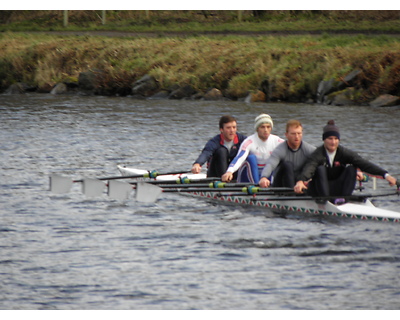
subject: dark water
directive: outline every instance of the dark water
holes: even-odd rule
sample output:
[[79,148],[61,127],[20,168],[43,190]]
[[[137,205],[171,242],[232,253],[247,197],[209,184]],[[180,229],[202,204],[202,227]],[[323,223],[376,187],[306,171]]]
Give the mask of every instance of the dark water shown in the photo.
[[[356,150],[393,173],[400,172],[400,142],[398,138],[400,108],[374,109],[366,107],[338,107],[294,104],[246,104],[242,102],[143,101],[126,98],[88,97],[58,97],[50,95],[29,95],[25,96],[0,96],[1,137],[0,152],[0,248],[0,309],[392,309],[400,309],[400,224],[294,216],[284,219],[262,209],[223,205],[172,194],[163,194],[156,204],[137,203],[132,199],[122,202],[109,199],[107,195],[97,198],[84,198],[77,183],[65,196],[49,193],[49,174],[57,173],[74,178],[118,175],[116,164],[124,164],[150,170],[168,171],[187,170],[208,138],[216,134],[220,115],[228,113],[238,116],[240,131],[251,135],[254,117],[263,112],[269,113],[275,121],[274,133],[284,137],[284,123],[290,118],[299,118],[305,126],[304,140],[320,145],[322,128],[328,119],[335,118],[342,131],[342,143]],[[375,205],[399,210],[398,196],[381,198]],[[388,191],[388,185],[380,183],[381,191]]]

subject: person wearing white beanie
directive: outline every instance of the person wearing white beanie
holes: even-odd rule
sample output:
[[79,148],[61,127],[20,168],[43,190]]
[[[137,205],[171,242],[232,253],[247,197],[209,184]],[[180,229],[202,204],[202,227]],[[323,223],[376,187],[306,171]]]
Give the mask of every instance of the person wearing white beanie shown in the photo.
[[232,180],[235,172],[238,171],[237,182],[249,182],[257,184],[259,181],[261,173],[266,163],[272,152],[278,144],[283,142],[285,140],[271,133],[273,126],[273,119],[267,114],[261,114],[255,118],[254,128],[256,132],[244,140],[240,147],[239,152],[230,164],[225,174],[221,176],[222,181],[228,182]]
[[273,122],[271,117],[267,114],[261,114],[255,118],[255,123],[254,128],[257,133],[258,128],[261,124],[268,123],[272,126],[270,127],[273,128]]

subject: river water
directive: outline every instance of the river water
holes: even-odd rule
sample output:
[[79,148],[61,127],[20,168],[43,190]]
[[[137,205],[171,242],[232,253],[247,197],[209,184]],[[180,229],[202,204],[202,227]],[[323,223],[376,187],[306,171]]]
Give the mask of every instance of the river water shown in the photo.
[[[185,101],[161,100],[134,100],[128,97],[55,96],[48,94],[28,94],[19,96],[0,96],[1,137],[0,200],[0,309],[146,310],[217,309],[268,310],[291,309],[400,309],[400,225],[395,223],[294,216],[284,219],[264,209],[224,205],[169,193],[163,194],[155,204],[138,203],[133,199],[117,201],[104,196],[93,198],[83,197],[79,184],[74,184],[69,193],[61,195],[49,193],[49,175],[55,173],[75,178],[119,175],[115,165],[121,164],[163,172],[189,169],[206,141],[218,132],[218,119],[223,113],[238,116],[240,131],[248,135],[253,134],[253,120],[259,113],[269,113],[275,121],[274,132],[284,138],[285,122],[290,118],[297,118],[304,123],[304,139],[318,146],[321,142],[322,128],[329,119],[334,118],[341,130],[342,142],[393,173],[400,172],[398,128],[400,116],[400,108],[338,107],[301,104]],[[377,199],[375,205],[399,210],[398,196]],[[383,181],[379,181],[380,192],[393,191]]]

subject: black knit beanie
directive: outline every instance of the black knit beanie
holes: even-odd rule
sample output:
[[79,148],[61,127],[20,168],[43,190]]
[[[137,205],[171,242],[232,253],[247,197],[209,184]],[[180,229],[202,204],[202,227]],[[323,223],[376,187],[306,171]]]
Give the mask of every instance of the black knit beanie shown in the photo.
[[339,140],[340,138],[340,134],[339,129],[335,124],[334,120],[329,120],[327,124],[323,129],[323,133],[322,140],[324,140],[329,137],[332,136],[336,136]]

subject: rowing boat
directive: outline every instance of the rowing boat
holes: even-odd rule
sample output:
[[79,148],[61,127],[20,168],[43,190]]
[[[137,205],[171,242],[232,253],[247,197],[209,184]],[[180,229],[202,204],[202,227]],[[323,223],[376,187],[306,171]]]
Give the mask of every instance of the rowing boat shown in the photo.
[[[340,204],[335,204],[329,201],[300,195],[294,196],[288,196],[280,193],[270,195],[256,194],[251,195],[247,194],[232,194],[222,191],[213,191],[196,190],[196,187],[191,189],[183,189],[179,191],[193,196],[230,203],[255,206],[268,208],[276,213],[297,213],[324,216],[343,217],[355,219],[381,221],[400,222],[400,212],[377,207],[371,202],[369,198],[379,195],[365,195],[358,193],[347,199],[346,203]],[[166,182],[186,177],[190,179],[204,179],[206,174],[176,174],[174,175],[161,175],[154,178],[157,180],[162,180]],[[127,176],[135,174],[143,174],[148,171],[130,167],[122,166],[118,166],[118,169],[123,176]]]

